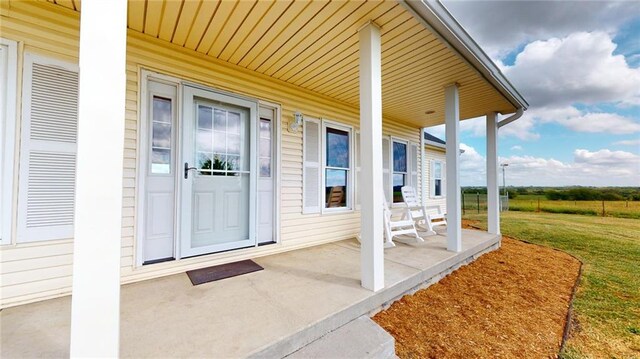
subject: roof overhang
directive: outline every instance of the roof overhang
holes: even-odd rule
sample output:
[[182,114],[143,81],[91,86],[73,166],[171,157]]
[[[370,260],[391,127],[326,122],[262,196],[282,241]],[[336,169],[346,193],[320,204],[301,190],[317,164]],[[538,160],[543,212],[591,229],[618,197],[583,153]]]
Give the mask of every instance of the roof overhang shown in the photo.
[[[410,1],[403,0],[393,1],[378,0],[362,1],[217,1],[159,0],[151,2],[128,0],[128,29],[140,40],[158,44],[164,42],[166,51],[190,52],[196,56],[206,56],[213,64],[222,63],[244,73],[270,77],[275,82],[287,86],[288,90],[318,95],[325,101],[343,104],[357,111],[359,104],[359,50],[358,29],[371,20],[381,28],[382,108],[385,119],[415,127],[428,127],[444,123],[444,87],[453,83],[459,84],[460,118],[467,119],[484,115],[490,112],[509,113],[528,106],[526,102],[488,57],[455,20],[442,4],[434,0]],[[52,3],[80,12],[81,0],[67,1],[47,0]],[[303,109],[307,115],[326,117],[321,108],[314,106],[310,95],[309,106]],[[353,116],[347,110],[345,116]]]
[[398,0],[431,31],[443,40],[471,66],[472,66],[504,96],[508,99],[511,104],[516,108],[527,109],[529,105],[525,99],[502,73],[491,59],[473,39],[439,0],[418,0],[414,1]]

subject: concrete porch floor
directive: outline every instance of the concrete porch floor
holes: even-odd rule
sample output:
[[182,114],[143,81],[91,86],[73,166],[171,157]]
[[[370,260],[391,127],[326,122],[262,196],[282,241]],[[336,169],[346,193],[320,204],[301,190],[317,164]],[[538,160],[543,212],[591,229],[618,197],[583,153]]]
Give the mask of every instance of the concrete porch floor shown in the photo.
[[[398,243],[397,247],[385,250],[385,289],[375,293],[360,287],[360,254],[356,240],[348,240],[255,259],[266,270],[193,287],[185,273],[122,286],[121,295],[121,325],[120,352],[122,357],[281,357],[289,354],[329,332],[365,314],[372,314],[405,293],[436,281],[456,268],[499,246],[499,237],[481,231],[462,230],[463,252],[455,253],[446,251],[446,237],[442,235],[428,237],[424,244],[411,246]],[[32,357],[68,357],[70,330],[70,296],[6,309],[0,312],[0,358]]]

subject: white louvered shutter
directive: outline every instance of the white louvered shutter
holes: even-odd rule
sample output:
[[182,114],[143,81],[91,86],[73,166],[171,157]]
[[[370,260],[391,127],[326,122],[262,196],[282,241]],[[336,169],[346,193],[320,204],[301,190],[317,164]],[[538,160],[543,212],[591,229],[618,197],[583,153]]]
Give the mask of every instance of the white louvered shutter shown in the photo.
[[416,190],[416,194],[420,195],[421,189],[418,182],[418,144],[411,142],[409,145],[409,165],[410,185]]
[[361,173],[361,154],[360,133],[356,131],[355,136],[355,178],[355,206],[357,210],[361,209],[360,183]]
[[436,194],[435,193],[435,161],[430,159],[429,164],[429,184],[430,182],[429,189],[429,197],[431,198],[435,198]]
[[312,213],[319,213],[321,209],[321,178],[321,123],[318,119],[305,118],[303,130],[303,213],[307,214]]
[[391,158],[392,156],[390,149],[390,139],[387,137],[382,137],[382,146],[383,178],[384,194],[386,198],[387,203],[393,203],[391,183],[390,181],[391,179],[390,164],[392,160]]
[[20,163],[20,178],[18,220],[18,242],[73,238],[74,213],[75,180],[78,116],[78,71],[76,65],[38,58],[28,54],[25,57],[23,88],[23,100]]

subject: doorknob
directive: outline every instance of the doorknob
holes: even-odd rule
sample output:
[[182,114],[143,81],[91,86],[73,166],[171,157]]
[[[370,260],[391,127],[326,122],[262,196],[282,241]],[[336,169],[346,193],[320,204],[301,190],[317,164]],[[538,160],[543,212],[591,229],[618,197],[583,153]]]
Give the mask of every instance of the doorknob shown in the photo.
[[187,163],[186,161],[184,164],[184,178],[187,179],[188,179],[188,175],[190,170],[197,170],[197,168],[195,167],[189,167],[188,161]]

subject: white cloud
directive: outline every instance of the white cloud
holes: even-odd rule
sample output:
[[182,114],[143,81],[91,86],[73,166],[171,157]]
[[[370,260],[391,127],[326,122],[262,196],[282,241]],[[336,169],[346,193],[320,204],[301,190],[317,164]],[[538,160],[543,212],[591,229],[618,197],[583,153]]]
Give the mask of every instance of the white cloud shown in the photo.
[[613,33],[625,22],[637,15],[637,3],[633,1],[616,2],[612,1],[583,1],[578,3],[573,1],[453,1],[446,0],[445,4],[453,14],[492,57],[499,58],[507,54],[521,44],[527,43],[537,39],[545,39],[553,37],[564,37],[576,31],[602,31],[608,33]]
[[594,104],[603,102],[622,103],[640,106],[640,69],[630,68],[622,55],[612,55],[616,47],[609,34],[602,32],[577,32],[563,38],[554,38],[531,42],[517,56],[514,65],[503,67],[505,73],[530,102],[533,107],[558,107],[567,106],[575,103]]
[[[583,185],[588,186],[637,186],[640,181],[640,156],[629,152],[604,149],[594,152],[583,149],[575,149],[573,162],[564,162],[551,158],[544,158],[529,156],[513,156],[500,158],[500,162],[509,164],[506,171],[507,185],[524,186],[534,185],[547,186]],[[463,186],[486,185],[485,158],[481,156],[471,147],[461,145],[468,157],[461,157],[461,182]]]
[[624,140],[618,141],[613,143],[613,145],[632,146],[640,146],[640,139],[635,139],[637,140]]
[[518,145],[515,145],[511,147],[511,150],[514,151],[521,151],[523,150],[522,146]]

